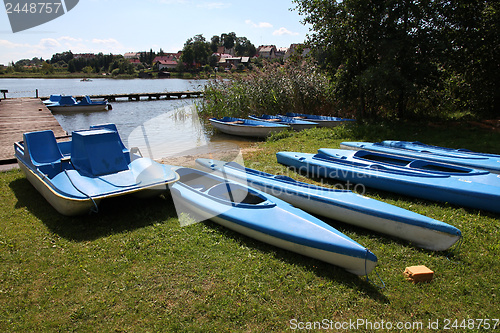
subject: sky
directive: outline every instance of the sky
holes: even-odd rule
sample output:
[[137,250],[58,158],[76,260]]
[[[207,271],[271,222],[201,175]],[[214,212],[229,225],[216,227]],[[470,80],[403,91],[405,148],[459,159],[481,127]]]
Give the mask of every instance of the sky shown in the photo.
[[246,37],[257,47],[261,45],[276,45],[276,47],[288,47],[293,43],[302,43],[310,29],[301,23],[302,18],[296,10],[290,10],[296,7],[291,0],[253,0],[249,1],[223,0],[145,0],[141,1],[121,0],[80,0],[76,6],[65,14],[51,21],[24,31],[13,33],[5,8],[0,10],[0,64],[6,65],[13,61],[41,57],[45,60],[50,59],[53,54],[70,50],[74,53],[87,53],[122,54],[129,52],[148,51],[152,49],[157,52],[161,49],[165,52],[176,52],[182,49],[186,40],[201,33],[209,42],[213,35],[220,35],[224,33],[235,32],[238,37]]

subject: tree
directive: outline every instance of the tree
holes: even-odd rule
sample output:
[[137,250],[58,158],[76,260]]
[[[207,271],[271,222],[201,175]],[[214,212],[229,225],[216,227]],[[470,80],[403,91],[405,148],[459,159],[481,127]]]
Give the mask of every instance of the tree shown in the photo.
[[43,62],[42,64],[42,68],[41,69],[43,74],[50,74],[54,72],[54,69],[52,65],[47,62]]
[[496,1],[464,0],[456,0],[442,8],[442,16],[446,18],[445,36],[448,40],[450,47],[445,50],[447,60],[443,65],[451,75],[454,82],[458,82],[461,84],[454,87],[457,96],[461,96],[461,101],[465,100],[464,106],[469,108],[479,114],[487,116],[497,116],[500,109],[500,86],[498,78],[500,77],[500,67],[498,63],[498,55],[500,51],[500,3]]
[[205,39],[201,33],[187,40],[184,46],[181,58],[181,61],[185,63],[188,67],[199,66],[203,66],[209,63],[210,59],[209,58],[211,54],[210,44]]
[[76,65],[75,67],[74,61],[70,61],[68,64],[68,70],[70,73],[74,73],[78,70],[76,70]]
[[[305,16],[303,22],[311,24],[313,32],[310,36],[308,42],[321,66],[328,71],[333,79],[336,98],[349,108],[356,107],[360,116],[381,114],[407,117],[410,113],[423,112],[429,109],[439,110],[449,107],[445,102],[450,93],[445,83],[457,78],[464,82],[458,89],[465,92],[470,88],[469,99],[488,101],[481,106],[485,110],[498,109],[498,83],[499,68],[495,59],[500,44],[498,40],[499,18],[498,2],[489,2],[485,0],[399,0],[382,0],[367,2],[363,0],[294,0],[300,14]],[[482,108],[477,105],[472,108],[478,113]]]
[[87,74],[88,74],[92,73],[94,69],[92,68],[94,67],[88,66],[87,66],[83,68],[82,71],[83,72]]
[[222,43],[226,50],[227,49],[231,49],[234,47],[236,39],[237,38],[235,33],[233,32],[232,32],[228,34],[223,34],[221,35],[221,39]]
[[210,48],[213,53],[216,53],[220,44],[220,37],[216,35],[214,35],[211,39]]
[[67,52],[58,53],[54,54],[51,59],[50,62],[52,64],[59,63],[57,62],[64,61],[64,63],[68,64],[70,60],[74,57],[71,51],[65,51]]
[[432,84],[432,74],[437,72],[435,58],[428,56],[427,50],[433,50],[434,27],[432,23],[433,19],[434,1],[405,0],[401,1],[385,0],[374,2],[367,2],[363,0],[325,1],[295,0],[301,13],[306,15],[305,22],[312,24],[315,32],[308,41],[322,66],[328,70],[334,79],[336,96],[350,107],[355,106],[358,110],[358,117],[385,112],[396,112],[401,117],[405,116],[410,102],[417,97],[417,92],[423,85]]
[[251,57],[255,56],[256,52],[256,49],[254,45],[245,37],[239,37],[236,39],[235,52],[237,56],[246,56]]
[[152,49],[151,48],[149,52],[141,52],[139,58],[140,61],[149,65],[149,66],[153,66],[153,61],[156,56],[155,51],[154,53]]

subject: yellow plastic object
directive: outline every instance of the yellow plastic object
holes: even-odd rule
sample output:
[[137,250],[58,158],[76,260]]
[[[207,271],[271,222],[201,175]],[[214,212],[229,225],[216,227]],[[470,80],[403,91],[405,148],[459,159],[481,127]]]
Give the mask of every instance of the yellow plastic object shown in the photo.
[[433,278],[433,276],[434,272],[425,266],[421,265],[417,266],[414,266],[406,267],[404,274],[406,276],[407,280],[414,282],[412,283],[423,282],[430,282]]

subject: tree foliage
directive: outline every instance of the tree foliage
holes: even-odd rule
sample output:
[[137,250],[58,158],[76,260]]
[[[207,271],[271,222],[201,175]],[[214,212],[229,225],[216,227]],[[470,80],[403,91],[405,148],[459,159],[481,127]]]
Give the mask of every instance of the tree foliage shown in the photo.
[[107,72],[110,65],[116,58],[123,57],[121,56],[116,56],[109,54],[100,53],[91,58],[86,58],[82,57],[72,58],[68,63],[68,71],[72,73],[77,72],[81,72],[85,69],[87,73],[93,72],[96,73],[103,72]]
[[182,51],[181,61],[186,64],[188,68],[192,68],[198,66],[202,66],[206,65],[209,61],[209,57],[211,54],[210,45],[203,36],[202,34],[198,34],[192,38],[188,39],[184,45],[183,52]]
[[51,64],[55,64],[61,61],[67,64],[68,64],[70,60],[74,57],[72,52],[70,51],[65,51],[67,52],[58,53],[54,54],[51,59],[50,62]]
[[308,40],[319,63],[333,77],[335,97],[347,107],[356,109],[359,117],[383,115],[406,117],[416,113],[445,112],[463,105],[460,101],[465,95],[472,112],[487,113],[498,107],[498,84],[492,78],[500,75],[498,63],[493,56],[498,49],[498,4],[479,0],[379,0],[375,1],[353,0],[334,1],[328,0],[294,0],[297,9],[304,17],[303,22],[311,24],[313,32]]
[[256,52],[255,46],[245,37],[237,37],[234,32],[224,33],[219,36],[215,35],[211,38],[209,43],[201,33],[187,40],[182,51],[181,61],[189,68],[200,67],[207,65],[214,67],[217,65],[217,59],[212,55],[218,51],[218,48],[223,46],[226,49],[232,49],[234,48],[236,56],[254,56]]

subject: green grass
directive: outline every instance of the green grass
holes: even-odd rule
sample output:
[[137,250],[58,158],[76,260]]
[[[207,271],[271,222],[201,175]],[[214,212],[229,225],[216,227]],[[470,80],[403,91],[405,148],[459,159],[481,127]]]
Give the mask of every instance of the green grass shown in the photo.
[[[425,332],[428,323],[439,320],[441,331],[449,319],[449,328],[457,319],[458,331],[463,320],[500,318],[500,260],[500,215],[371,190],[366,191],[367,195],[449,223],[461,229],[464,236],[463,244],[449,252],[432,252],[417,248],[406,242],[334,221],[326,221],[374,252],[379,260],[377,272],[387,287],[380,289],[376,273],[369,274],[370,281],[350,274],[339,268],[255,241],[209,222],[181,227],[171,199],[166,197],[144,200],[118,198],[102,202],[99,214],[72,218],[59,215],[38,193],[18,169],[0,174],[0,332],[55,331],[104,332],[247,332],[295,331],[290,323],[330,321],[339,325],[350,320],[365,320],[375,325],[382,322],[422,323]],[[399,124],[358,125],[351,128],[318,129],[283,135],[256,144],[255,149],[244,155],[248,166],[286,174],[304,181],[315,181],[296,174],[276,163],[274,154],[281,150],[312,152],[321,147],[337,147],[341,141],[395,139],[414,140],[500,154],[500,134],[464,125]],[[435,271],[434,281],[426,284],[413,284],[405,280],[403,273],[406,266],[425,265]],[[358,331],[371,331],[362,325]]]

